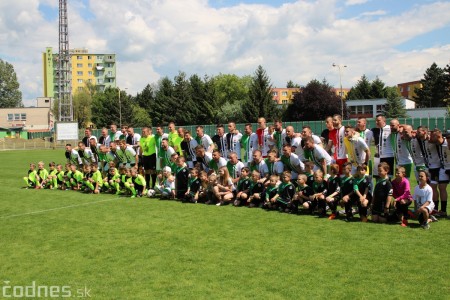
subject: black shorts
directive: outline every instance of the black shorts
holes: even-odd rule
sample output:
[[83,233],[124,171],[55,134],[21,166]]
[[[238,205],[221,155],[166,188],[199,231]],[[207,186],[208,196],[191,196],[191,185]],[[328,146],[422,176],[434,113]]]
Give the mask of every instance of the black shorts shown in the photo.
[[[380,158],[380,162],[385,162],[389,165],[390,169],[391,170],[387,173],[390,175],[393,175],[394,173],[394,164],[395,158],[393,157],[389,157],[385,158]],[[377,168],[379,167],[377,166],[373,166]]]
[[143,164],[144,170],[156,170],[156,153],[155,153],[148,156],[143,156]]
[[434,169],[429,169],[430,179],[431,183],[438,184],[436,183],[443,184],[448,184],[449,182],[449,175],[447,174],[445,169],[437,168],[432,168]]
[[372,215],[378,215],[383,216],[384,214],[384,210],[386,203],[385,201],[376,201],[374,200],[372,207]]

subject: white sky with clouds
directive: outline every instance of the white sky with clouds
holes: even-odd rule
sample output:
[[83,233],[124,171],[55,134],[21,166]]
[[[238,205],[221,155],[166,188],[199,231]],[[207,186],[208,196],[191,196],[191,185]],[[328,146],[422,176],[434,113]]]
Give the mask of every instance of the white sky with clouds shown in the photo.
[[[69,20],[70,48],[88,48],[91,53],[117,53],[118,85],[132,94],[139,92],[149,83],[157,82],[159,78],[166,75],[172,78],[181,70],[188,74],[215,75],[221,73],[252,74],[259,64],[265,68],[275,87],[283,87],[289,79],[302,85],[315,78],[320,80],[326,78],[332,85],[339,86],[339,70],[331,67],[332,63],[348,65],[343,71],[343,87],[351,87],[365,73],[371,80],[378,76],[389,85],[420,79],[427,68],[434,62],[443,67],[450,62],[450,1],[412,0],[327,0],[305,1],[255,0],[145,0],[69,0]],[[18,76],[25,106],[35,105],[35,98],[43,95],[41,54],[48,45],[58,49],[58,0],[2,0],[0,4],[0,58],[13,64]]]

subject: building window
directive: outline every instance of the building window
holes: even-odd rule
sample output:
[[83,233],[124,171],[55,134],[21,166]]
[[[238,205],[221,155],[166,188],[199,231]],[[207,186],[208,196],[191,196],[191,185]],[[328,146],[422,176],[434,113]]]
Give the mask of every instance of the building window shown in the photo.
[[77,68],[82,68],[83,66],[83,64],[79,63],[77,64]]
[[21,121],[26,121],[26,113],[22,113],[21,116]]
[[288,96],[288,92],[287,91],[283,91],[282,94],[282,96]]
[[98,71],[97,74],[97,76],[103,76],[104,74],[104,72],[102,71]]
[[92,58],[92,56],[88,56],[88,60],[91,60]]
[[108,68],[112,68],[113,66],[113,64],[111,63],[107,63],[106,66]]
[[9,118],[6,120],[10,121],[13,121],[14,115],[12,114],[8,114],[7,118]]
[[78,79],[78,83],[83,83],[83,80],[82,79]]
[[99,84],[103,84],[104,80],[103,82],[103,79],[97,79],[97,83]]
[[77,75],[79,76],[82,76],[83,74],[83,72],[81,71],[77,71]]
[[272,96],[278,96],[278,92],[274,91],[273,93],[272,91]]
[[88,66],[90,68],[94,67],[93,66],[92,63],[89,63]]
[[93,72],[92,71],[88,71],[88,75],[91,76],[93,75]]
[[401,85],[400,89],[400,92],[403,92],[403,87]]
[[77,56],[77,60],[82,60],[82,56]]
[[103,56],[97,55],[97,60],[103,60]]
[[410,90],[410,86],[407,86],[407,90],[409,93]]
[[382,113],[383,113],[385,109],[385,105],[378,105],[376,106],[377,114]]
[[20,114],[14,114],[14,121],[19,121],[20,119]]
[[287,104],[288,102],[288,100],[282,100],[282,104]]
[[91,83],[92,83],[92,79],[88,79],[88,82]]

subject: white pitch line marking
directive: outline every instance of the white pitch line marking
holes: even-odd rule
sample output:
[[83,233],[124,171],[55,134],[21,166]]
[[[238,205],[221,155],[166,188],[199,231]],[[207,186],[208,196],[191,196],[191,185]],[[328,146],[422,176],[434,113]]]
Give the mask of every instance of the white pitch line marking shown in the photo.
[[94,204],[111,201],[116,200],[118,200],[118,198],[114,198],[112,199],[107,199],[99,201],[85,203],[72,205],[61,207],[54,208],[43,210],[42,210],[31,212],[20,214],[13,215],[1,216],[0,219],[5,219],[10,218],[23,216],[30,215],[38,214],[53,211],[60,210],[68,208],[78,207],[83,206]]

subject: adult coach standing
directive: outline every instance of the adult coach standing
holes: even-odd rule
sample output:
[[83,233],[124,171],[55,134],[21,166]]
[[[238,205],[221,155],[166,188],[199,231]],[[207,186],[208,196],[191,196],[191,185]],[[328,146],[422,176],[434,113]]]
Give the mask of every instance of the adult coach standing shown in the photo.
[[374,173],[377,172],[377,167],[380,162],[385,162],[390,166],[389,175],[391,176],[393,175],[394,165],[394,154],[393,149],[390,138],[391,130],[390,125],[386,125],[386,118],[380,114],[376,116],[376,128],[372,128],[373,136],[377,152],[375,155],[374,168]]
[[142,157],[142,165],[144,169],[146,183],[150,186],[150,178],[153,180],[151,186],[153,190],[156,182],[156,165],[157,161],[156,148],[156,141],[155,137],[152,133],[152,127],[144,127],[142,130],[142,136],[139,142],[140,144],[140,149]]

